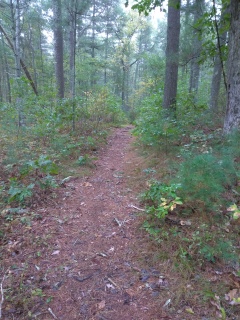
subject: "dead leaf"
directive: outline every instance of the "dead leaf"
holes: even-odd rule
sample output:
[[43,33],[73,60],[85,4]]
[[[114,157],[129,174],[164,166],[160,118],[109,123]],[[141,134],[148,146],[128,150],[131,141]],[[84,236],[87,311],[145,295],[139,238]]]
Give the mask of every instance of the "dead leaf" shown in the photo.
[[60,250],[56,250],[51,254],[54,255],[58,255],[60,252]]
[[240,305],[240,290],[236,289],[232,289],[229,293],[225,295],[225,299],[230,302],[228,303],[231,305]]
[[192,308],[186,308],[185,311],[191,314],[194,314],[194,312]]
[[189,220],[184,220],[186,221],[182,220],[181,219],[180,223],[182,226],[186,226],[184,225],[189,226],[191,225],[191,221]]
[[163,278],[160,278],[157,283],[157,286],[162,287],[168,287],[169,284],[167,279]]
[[168,306],[171,302],[171,299],[168,299],[163,306],[163,308]]
[[98,309],[101,310],[105,308],[106,304],[105,300],[103,300],[99,303],[98,304]]
[[92,184],[88,182],[84,182],[83,185],[85,187],[92,187]]

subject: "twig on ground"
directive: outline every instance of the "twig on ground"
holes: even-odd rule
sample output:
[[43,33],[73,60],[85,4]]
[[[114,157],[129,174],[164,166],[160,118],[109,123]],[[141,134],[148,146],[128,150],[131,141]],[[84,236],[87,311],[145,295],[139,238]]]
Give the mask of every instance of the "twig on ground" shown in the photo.
[[140,208],[134,205],[130,205],[127,207],[130,207],[136,209],[136,210],[144,212],[146,210],[141,208]]
[[122,226],[122,222],[121,222],[116,218],[114,218],[114,220],[118,225],[120,228]]
[[48,308],[49,313],[53,316],[54,319],[58,319],[51,309],[52,308]]
[[10,269],[7,269],[3,276],[0,286],[1,297],[0,306],[0,320],[2,317],[2,308],[4,300],[4,294],[3,285],[6,275],[9,270]]
[[120,289],[118,285],[110,278],[108,278],[108,281],[116,287]]
[[125,220],[121,221],[116,218],[114,218],[114,220],[118,225],[120,227],[124,226],[123,225],[129,221],[130,221],[130,219],[126,220],[128,219],[123,219]]

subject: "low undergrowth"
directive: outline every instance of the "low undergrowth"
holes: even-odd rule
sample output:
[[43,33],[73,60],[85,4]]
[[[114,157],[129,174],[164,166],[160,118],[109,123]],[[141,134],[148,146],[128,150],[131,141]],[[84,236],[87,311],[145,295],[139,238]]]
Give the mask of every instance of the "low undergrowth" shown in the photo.
[[[50,256],[54,249],[50,244],[52,237],[56,237],[56,231],[65,221],[61,221],[47,212],[38,209],[42,207],[51,205],[56,206],[58,197],[68,197],[72,190],[66,190],[65,182],[70,179],[88,175],[94,166],[94,162],[97,158],[99,149],[106,143],[106,138],[113,127],[125,123],[125,117],[119,106],[117,99],[105,88],[73,101],[67,99],[60,102],[54,99],[30,98],[23,101],[23,124],[20,128],[17,124],[18,114],[14,104],[1,105],[0,128],[1,139],[0,144],[0,247],[0,284],[4,289],[0,294],[0,298],[4,300],[4,310],[11,318],[32,319],[33,313],[38,314],[38,309],[41,305],[50,303],[53,298],[44,293],[44,285],[48,273],[39,268],[38,261]],[[46,228],[43,223],[47,219],[53,220],[52,225]],[[0,313],[2,310],[2,302],[0,302]],[[8,262],[16,260],[16,264]]]
[[[145,208],[144,221],[142,225],[152,242],[151,258],[148,257],[148,262],[154,265],[161,263],[164,272],[178,281],[175,291],[173,306],[174,311],[181,307],[181,301],[185,300],[187,312],[196,317],[199,304],[211,309],[210,314],[214,317],[206,319],[237,319],[240,311],[240,292],[239,288],[240,270],[239,228],[240,220],[240,160],[239,133],[235,132],[231,136],[223,137],[219,125],[212,130],[200,118],[197,126],[194,120],[191,128],[180,125],[176,130],[163,137],[152,132],[142,131],[141,126],[134,131],[139,135],[145,151],[151,160],[148,168],[144,168],[142,173],[148,188],[140,194],[140,199]],[[197,291],[197,298],[193,298],[190,292]],[[152,160],[155,153],[155,162]],[[168,145],[166,149],[166,138]],[[170,127],[174,124],[170,122]],[[163,152],[166,156],[162,157]]]

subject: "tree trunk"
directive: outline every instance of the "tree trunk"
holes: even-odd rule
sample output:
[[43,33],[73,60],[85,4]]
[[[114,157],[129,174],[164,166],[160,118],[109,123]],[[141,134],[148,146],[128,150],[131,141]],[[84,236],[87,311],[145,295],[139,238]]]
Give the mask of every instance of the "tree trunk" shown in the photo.
[[[191,62],[191,71],[190,75],[189,92],[193,92],[195,100],[196,100],[196,96],[198,91],[199,83],[200,69],[199,58],[201,53],[202,47],[202,42],[199,36],[199,30],[195,28],[194,30],[193,49],[193,54]],[[194,27],[202,15],[204,11],[203,9],[204,7],[205,0],[196,0],[195,3],[194,10],[195,8],[194,17]]]
[[[223,67],[224,67],[224,63],[222,55],[222,47],[225,45],[227,37],[227,31],[225,31],[221,34],[219,34],[219,31],[224,24],[225,20],[225,15],[230,12],[229,11],[229,7],[227,7],[224,11],[222,10],[219,26],[216,17],[216,8],[215,11],[215,25],[217,33],[217,43],[218,51],[215,57],[213,75],[212,77],[211,92],[209,105],[212,112],[217,113],[218,111],[218,101],[221,83],[222,75],[224,71],[224,75],[225,76],[225,73]],[[224,83],[226,81],[225,77],[224,78]],[[213,2],[215,8],[215,3],[213,0]],[[225,84],[225,88],[226,86],[226,82]]]
[[[214,68],[213,72],[211,88],[210,103],[210,110],[215,113],[219,112],[218,111],[218,101],[221,83],[222,75],[222,68],[221,59],[219,54],[217,54],[215,58],[214,64]],[[220,40],[220,44],[221,46],[225,43],[227,35],[227,32],[224,32],[221,36]]]
[[64,98],[64,79],[63,58],[63,42],[62,21],[61,0],[53,0],[53,8],[54,30],[54,41],[55,63],[55,67],[56,81],[58,96],[60,98]]
[[167,38],[166,59],[165,82],[164,91],[164,95],[163,108],[168,109],[172,108],[175,112],[176,106],[177,85],[178,75],[179,53],[179,46],[180,24],[180,6],[181,0],[169,0],[168,7],[168,17]]
[[11,88],[10,84],[9,69],[8,60],[6,54],[5,43],[3,37],[2,38],[3,55],[4,66],[5,64],[6,76],[6,85],[7,87],[6,100],[11,103]]
[[69,37],[70,43],[69,41],[70,49],[70,77],[70,91],[72,102],[72,130],[75,131],[75,79],[76,67],[75,63],[76,53],[76,19],[77,15],[76,0],[72,0],[71,4],[71,8],[69,9],[70,19],[70,33]]
[[[16,78],[18,89],[19,91],[21,90],[20,85],[21,69],[21,65],[20,60],[21,62],[20,55],[20,35],[21,31],[20,26],[20,18],[21,14],[20,9],[20,4],[19,0],[16,0],[15,13],[14,10],[13,3],[11,2],[12,13],[14,26],[15,35],[14,36],[14,44],[15,62],[16,74]],[[19,92],[17,94],[16,101],[16,105],[18,113],[18,127],[21,127],[25,125],[24,121],[23,108],[23,102],[21,97],[19,96]]]
[[227,135],[229,133],[234,129],[239,129],[240,125],[240,48],[239,44],[240,38],[240,4],[239,0],[231,0],[230,5],[230,12],[231,16],[230,21],[229,45],[228,68],[227,93],[227,102],[225,119],[224,124],[224,131]]
[[[23,70],[26,76],[30,83],[35,94],[38,95],[38,92],[33,80],[29,72],[27,67],[22,59],[20,57],[20,63]],[[13,44],[12,42],[5,31],[1,25],[0,26],[0,31],[4,36],[6,38],[7,42],[12,50],[15,56],[15,44]],[[14,42],[15,43],[15,39]],[[14,28],[15,30],[15,27]]]

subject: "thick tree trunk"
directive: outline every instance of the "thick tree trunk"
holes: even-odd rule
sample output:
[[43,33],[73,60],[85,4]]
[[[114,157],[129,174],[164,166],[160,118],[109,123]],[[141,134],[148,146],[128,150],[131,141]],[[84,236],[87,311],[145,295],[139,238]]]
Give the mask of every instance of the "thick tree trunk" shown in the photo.
[[177,84],[178,76],[179,52],[179,46],[180,24],[180,11],[179,9],[181,1],[179,0],[169,0],[168,7],[168,18],[167,37],[166,60],[165,82],[164,91],[164,95],[163,108],[168,109],[173,108],[174,111],[176,107]]
[[227,102],[225,119],[224,124],[224,131],[226,134],[230,133],[234,129],[239,129],[240,125],[240,45],[239,47],[240,39],[240,0],[231,0],[230,5],[230,10],[231,18],[229,46],[228,67],[227,92]]
[[62,21],[61,0],[53,0],[54,30],[54,41],[55,63],[55,67],[56,81],[58,96],[60,98],[64,98],[64,79],[63,58],[63,42]]

